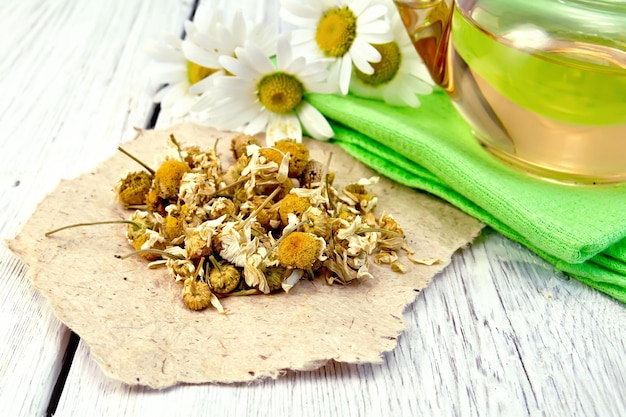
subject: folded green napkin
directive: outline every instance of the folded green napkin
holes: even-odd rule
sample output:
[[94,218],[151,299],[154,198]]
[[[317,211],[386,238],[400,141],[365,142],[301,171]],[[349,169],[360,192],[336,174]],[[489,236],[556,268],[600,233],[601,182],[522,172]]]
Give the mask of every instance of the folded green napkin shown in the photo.
[[408,186],[424,190],[442,198],[511,239],[527,247],[562,271],[588,285],[601,291],[626,304],[626,185],[607,187],[575,187],[551,183],[526,176],[492,157],[475,140],[468,125],[458,114],[445,94],[439,90],[430,95],[420,97],[422,104],[420,108],[392,107],[379,101],[350,96],[312,94],[306,99],[330,120],[335,132],[334,141],[349,153],[382,174]]

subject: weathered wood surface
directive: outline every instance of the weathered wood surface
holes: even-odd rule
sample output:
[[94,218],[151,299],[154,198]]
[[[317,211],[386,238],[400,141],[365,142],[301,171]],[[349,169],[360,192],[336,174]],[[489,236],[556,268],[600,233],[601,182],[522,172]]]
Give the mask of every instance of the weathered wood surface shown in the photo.
[[[386,355],[383,366],[330,364],[316,371],[291,373],[278,380],[252,384],[179,386],[161,392],[126,386],[106,378],[90,357],[88,348],[80,342],[55,411],[57,416],[152,415],[163,413],[173,416],[208,415],[232,416],[343,415],[540,416],[545,415],[626,416],[626,338],[624,306],[560,274],[525,249],[488,230],[474,244],[455,255],[452,262],[405,313],[408,326],[395,349]],[[195,5],[190,1],[91,1],[63,0],[42,3],[36,0],[6,0],[0,3],[0,130],[2,134],[0,158],[0,238],[5,239],[16,233],[44,195],[55,187],[60,178],[76,176],[112,154],[119,143],[131,137],[134,126],[145,126],[152,112],[151,87],[143,74],[150,61],[143,51],[163,31],[179,34]],[[71,333],[53,315],[44,299],[28,285],[24,267],[6,248],[0,247],[0,411],[3,416],[46,415]],[[210,0],[217,6],[228,5],[228,10],[247,4],[246,15],[257,16],[268,22],[277,20],[278,1]],[[173,120],[163,113],[156,125],[166,126]]]

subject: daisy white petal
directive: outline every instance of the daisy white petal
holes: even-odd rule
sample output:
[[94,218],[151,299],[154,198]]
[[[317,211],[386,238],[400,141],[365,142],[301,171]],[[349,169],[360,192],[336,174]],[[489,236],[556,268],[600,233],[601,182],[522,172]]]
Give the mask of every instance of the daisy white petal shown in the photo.
[[247,78],[252,78],[259,75],[258,69],[246,64],[243,57],[236,59],[232,57],[222,56],[219,61],[223,68],[232,74]]
[[357,23],[362,25],[379,19],[387,14],[388,10],[386,6],[382,5],[373,5],[363,12],[359,14],[359,17]]
[[253,132],[249,134],[255,134],[264,130],[268,123],[270,119],[270,113],[266,110],[259,108],[257,114],[254,118],[250,118],[249,122],[246,126],[244,132]]
[[223,70],[219,70],[198,82],[190,86],[189,91],[194,94],[200,94],[212,87],[216,81],[217,78],[226,76]]
[[392,24],[393,41],[374,46],[382,56],[380,63],[371,63],[374,69],[373,73],[367,73],[359,68],[355,68],[350,85],[350,92],[358,96],[382,99],[389,104],[397,106],[405,106],[418,107],[420,102],[417,94],[428,94],[432,92],[433,83],[423,62],[415,50],[395,8],[390,7],[390,20]]
[[302,129],[300,123],[295,113],[281,115],[271,114],[266,133],[266,139],[268,146],[272,146],[277,142],[284,139],[291,139],[296,138],[296,141],[301,141],[302,135]]
[[329,123],[319,111],[314,106],[304,101],[297,109],[299,119],[307,133],[313,138],[319,140],[326,140],[335,135]]
[[342,94],[344,95],[348,93],[352,69],[352,62],[349,55],[340,61],[339,76],[339,87]]

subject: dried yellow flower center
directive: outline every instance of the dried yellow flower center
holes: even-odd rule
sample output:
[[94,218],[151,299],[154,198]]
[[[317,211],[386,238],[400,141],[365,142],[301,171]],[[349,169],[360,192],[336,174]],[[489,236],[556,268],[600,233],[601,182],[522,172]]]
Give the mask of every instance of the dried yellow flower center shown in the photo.
[[279,244],[278,251],[278,258],[281,265],[288,268],[311,269],[321,253],[322,247],[322,243],[313,235],[309,233],[299,232],[292,232]]
[[208,68],[189,61],[187,61],[187,74],[188,80],[191,85],[195,84],[200,81],[217,71],[217,69]]
[[370,63],[374,69],[373,73],[368,75],[356,69],[356,74],[358,78],[368,85],[376,86],[390,82],[397,74],[401,64],[402,56],[399,47],[396,42],[385,43],[387,44],[373,45],[382,56],[382,57],[379,63]]
[[302,83],[295,76],[281,72],[276,72],[265,76],[260,80],[257,86],[257,95],[261,103],[269,110],[275,113],[286,113],[291,111],[302,102],[304,90]]
[[352,11],[347,7],[335,8],[330,10],[323,14],[317,26],[316,31],[315,39],[319,48],[326,56],[333,57],[339,57],[343,56],[348,52],[356,37],[357,21],[356,17]]

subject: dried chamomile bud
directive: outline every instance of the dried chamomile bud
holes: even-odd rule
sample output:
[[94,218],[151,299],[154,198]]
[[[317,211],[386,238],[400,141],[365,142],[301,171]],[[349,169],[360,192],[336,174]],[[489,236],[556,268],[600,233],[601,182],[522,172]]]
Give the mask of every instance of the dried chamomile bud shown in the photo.
[[184,174],[191,171],[190,170],[189,166],[183,162],[171,159],[164,162],[155,173],[154,182],[154,187],[158,197],[166,199],[175,198],[178,196],[181,180]]
[[376,197],[368,192],[363,185],[356,183],[347,185],[343,190],[343,194],[347,197],[341,198],[346,202],[355,206],[364,212],[369,211],[373,208],[377,201],[377,197]]
[[117,189],[118,200],[123,204],[130,205],[141,205],[145,204],[147,195],[152,185],[152,176],[147,172],[141,171],[139,172],[134,172],[130,173],[123,179],[121,181]]
[[303,232],[291,232],[278,244],[278,259],[281,266],[288,268],[295,268],[307,270],[311,270],[319,264],[318,260],[322,260],[322,253],[325,248],[325,244],[324,240],[312,234]]
[[[144,229],[143,233],[136,236],[132,241],[133,248],[138,251],[141,250],[154,249],[161,250],[165,249],[162,237],[156,232],[152,230],[148,229]],[[153,253],[145,252],[147,253],[140,253],[139,256],[149,261],[153,261],[161,259],[161,255]]]
[[178,239],[182,236],[184,236],[184,222],[179,211],[174,211],[176,212],[171,212],[164,218],[163,231],[162,233],[164,238],[170,241],[174,241]]
[[324,168],[321,162],[314,160],[309,160],[305,166],[301,175],[299,179],[301,187],[306,188],[310,188],[313,186],[322,182],[324,173]]
[[269,267],[264,270],[267,283],[271,292],[276,291],[281,289],[283,280],[285,273],[286,269],[282,267]]
[[157,213],[163,216],[167,215],[166,214],[165,208],[168,204],[168,200],[159,197],[155,188],[151,188],[146,197],[146,201],[145,202],[147,211],[153,213]]
[[292,140],[287,139],[278,141],[273,146],[285,154],[290,153],[291,157],[289,163],[289,178],[297,178],[301,176],[309,160],[309,149],[303,144]]
[[274,162],[279,166],[281,165],[284,155],[283,153],[276,149],[272,148],[261,148],[260,150],[259,148],[259,153],[260,157],[264,158],[266,163],[267,162]]
[[239,209],[235,203],[231,199],[223,197],[215,198],[207,208],[208,219],[211,220],[216,219],[222,216],[226,215],[227,218],[234,217],[238,214]]
[[230,263],[216,262],[216,267],[212,269],[208,277],[208,281],[212,289],[219,294],[226,294],[232,292],[239,284],[241,275],[238,269]]
[[140,210],[135,210],[129,219],[133,224],[129,224],[127,227],[127,236],[130,241],[138,237],[145,232],[146,229],[154,229],[156,226],[154,219],[148,212]]
[[291,214],[295,214],[299,218],[311,205],[308,199],[300,197],[293,193],[289,193],[280,202],[279,212],[282,223],[286,226],[289,222],[288,215]]
[[233,153],[235,159],[239,159],[241,156],[246,154],[246,150],[247,146],[252,145],[256,145],[260,146],[259,142],[255,137],[245,134],[241,134],[231,139],[231,149]]
[[186,306],[192,310],[201,310],[207,308],[211,303],[211,296],[212,294],[209,285],[205,282],[196,280],[195,278],[187,278],[184,282],[182,293],[183,300]]

